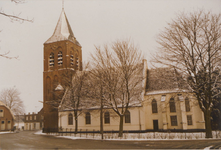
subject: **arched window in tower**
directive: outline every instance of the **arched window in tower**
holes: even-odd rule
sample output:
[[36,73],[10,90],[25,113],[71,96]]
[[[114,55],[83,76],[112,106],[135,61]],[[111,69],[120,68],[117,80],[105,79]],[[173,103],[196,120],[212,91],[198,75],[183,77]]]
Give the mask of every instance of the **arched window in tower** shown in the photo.
[[174,98],[171,98],[169,102],[170,108],[170,112],[176,112],[175,102]]
[[85,117],[85,123],[87,124],[91,124],[91,116],[89,112],[86,112]]
[[107,112],[105,112],[104,117],[104,122],[105,124],[109,124],[110,122],[110,114],[107,110]]
[[73,115],[70,113],[68,116],[68,125],[73,125]]
[[125,123],[131,123],[130,116],[130,112],[127,110],[125,113]]
[[185,99],[185,104],[186,112],[189,112],[190,110],[190,105],[188,97],[186,98]]
[[62,53],[60,50],[58,53],[58,64],[59,66],[63,64]]
[[157,102],[154,98],[152,101],[152,113],[157,113],[158,112],[157,107]]
[[74,64],[74,58],[73,51],[70,51],[70,65],[73,66]]
[[79,61],[78,54],[75,55],[76,65],[76,70],[78,70],[79,66]]
[[54,66],[54,54],[55,53],[51,52],[49,58],[49,66],[52,67]]

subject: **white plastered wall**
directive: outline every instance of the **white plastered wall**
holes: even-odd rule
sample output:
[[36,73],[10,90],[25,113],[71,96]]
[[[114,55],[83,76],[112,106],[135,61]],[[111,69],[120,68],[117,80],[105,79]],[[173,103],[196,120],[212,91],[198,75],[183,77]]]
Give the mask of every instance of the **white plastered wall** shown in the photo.
[[[143,130],[145,129],[144,120],[144,116],[143,107],[130,107],[128,110],[130,111],[130,115],[131,123],[125,123],[124,121],[124,125],[123,129],[126,131],[133,130]],[[99,110],[93,109],[95,110],[91,110],[87,111],[90,112],[91,116],[91,124],[86,124],[85,121],[85,112],[82,113],[78,118],[78,130],[86,131],[96,131],[100,130],[100,114]],[[119,117],[113,110],[109,109],[104,109],[104,113],[105,111],[109,111],[110,115],[110,123],[108,124],[103,123],[104,127],[104,131],[118,131],[119,129],[119,123],[120,119]],[[68,125],[68,114],[72,113],[73,114],[74,114],[73,111],[62,111],[64,112],[59,112],[59,127],[61,127],[64,129],[62,130],[74,131],[75,127],[75,123],[74,118],[73,116],[73,125]]]

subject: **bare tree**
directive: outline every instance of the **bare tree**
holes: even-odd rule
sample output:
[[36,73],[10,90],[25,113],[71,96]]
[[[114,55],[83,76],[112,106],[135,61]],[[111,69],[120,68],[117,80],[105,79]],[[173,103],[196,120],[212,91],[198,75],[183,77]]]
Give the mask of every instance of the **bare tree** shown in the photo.
[[[22,23],[26,21],[29,22],[33,22],[33,19],[31,19],[20,17],[20,14],[22,13],[16,14],[11,14],[5,13],[3,9],[1,7],[0,9],[0,15],[4,16],[9,18],[12,22],[15,21]],[[0,54],[0,57],[3,57],[9,59],[16,59],[19,57],[14,57],[8,56],[9,52],[10,51],[3,53]],[[13,2],[17,4],[21,4],[25,2],[25,0],[10,0]]]
[[20,115],[24,113],[25,112],[24,107],[23,101],[20,98],[20,92],[14,87],[12,88],[5,89],[1,91],[0,100],[1,101],[12,110],[13,114],[18,115]]
[[[11,14],[5,13],[3,9],[1,7],[0,11],[0,15],[2,15],[9,18],[11,21],[16,21],[21,22],[21,23],[25,21],[29,22],[33,22],[33,19],[23,18],[18,15],[22,14],[20,13],[16,15],[17,14]],[[24,0],[11,0],[11,2],[13,2],[17,4],[22,4],[26,1]]]
[[136,103],[139,103],[141,99],[142,87],[142,79],[143,81],[142,71],[143,67],[141,53],[134,45],[130,40],[123,40],[121,41],[119,40],[114,42],[110,45],[111,49],[106,45],[104,46],[103,51],[100,47],[96,47],[96,51],[94,55],[92,55],[94,69],[95,68],[102,74],[102,78],[99,78],[104,86],[103,91],[102,97],[106,106],[112,108],[116,114],[120,117],[119,132],[119,137],[123,137],[123,119],[128,109],[129,105],[131,106]]
[[153,62],[167,66],[172,66],[183,74],[183,78],[189,86],[192,91],[195,95],[198,101],[200,107],[204,114],[205,123],[206,131],[206,138],[212,138],[211,121],[210,115],[213,107],[213,103],[216,99],[215,98],[220,92],[220,82],[221,46],[221,14],[213,14],[210,12],[199,11],[187,14],[183,13],[178,15],[176,19],[172,20],[165,29],[165,30],[160,33],[157,41],[160,45],[159,50],[153,57]]
[[[73,75],[68,78],[67,79],[66,85],[65,92],[63,96],[63,100],[61,102],[61,109],[68,109],[73,110],[74,114],[75,122],[75,134],[77,134],[78,130],[78,117],[89,104],[91,104],[87,97],[90,87],[89,87],[90,85],[88,81],[88,74],[89,72],[87,71],[88,65],[88,63],[85,68],[85,70],[81,71],[76,71]],[[69,79],[69,83],[68,81]]]
[[92,92],[88,95],[93,101],[94,105],[100,106],[100,129],[101,139],[103,139],[103,109],[105,104],[104,103],[104,99],[105,91],[108,91],[106,90],[105,90],[105,86],[103,82],[105,77],[104,78],[104,74],[103,71],[97,68],[95,68],[90,71],[90,83],[92,88],[89,90]]

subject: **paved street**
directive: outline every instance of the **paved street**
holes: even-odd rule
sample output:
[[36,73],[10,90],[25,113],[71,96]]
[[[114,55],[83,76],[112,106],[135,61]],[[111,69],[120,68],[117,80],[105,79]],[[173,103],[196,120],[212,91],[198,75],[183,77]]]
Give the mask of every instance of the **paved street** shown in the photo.
[[32,131],[24,131],[19,133],[5,134],[0,134],[0,149],[203,149],[210,146],[215,149],[221,149],[221,140],[189,140],[185,141],[181,140],[173,141],[115,141],[87,140],[73,140],[61,138],[57,138],[53,136],[38,135],[34,135]]

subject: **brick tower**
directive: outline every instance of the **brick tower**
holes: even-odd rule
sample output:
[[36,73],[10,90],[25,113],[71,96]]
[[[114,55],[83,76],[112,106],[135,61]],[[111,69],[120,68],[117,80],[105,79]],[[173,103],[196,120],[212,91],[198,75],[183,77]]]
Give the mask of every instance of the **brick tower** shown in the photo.
[[[60,87],[64,86],[63,75],[64,73],[68,72],[72,74],[77,70],[82,70],[82,53],[81,46],[74,36],[74,35],[67,19],[67,18],[63,8],[59,19],[53,34],[44,44],[44,61],[43,84],[43,98],[44,120],[44,132],[58,132],[58,109],[56,108],[59,104],[59,96],[55,93],[63,88]],[[59,91],[60,95],[63,91]]]

